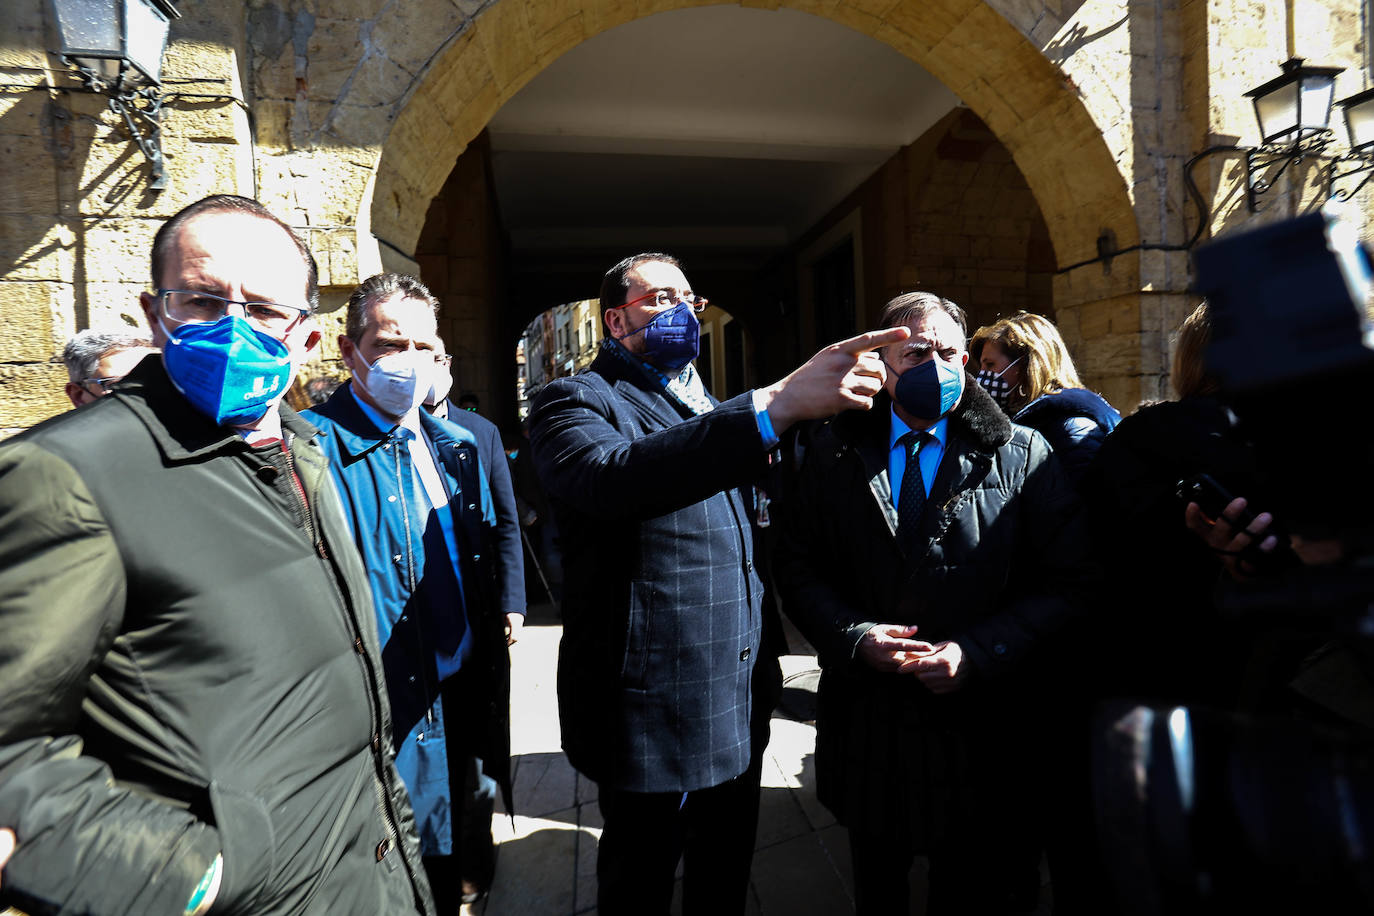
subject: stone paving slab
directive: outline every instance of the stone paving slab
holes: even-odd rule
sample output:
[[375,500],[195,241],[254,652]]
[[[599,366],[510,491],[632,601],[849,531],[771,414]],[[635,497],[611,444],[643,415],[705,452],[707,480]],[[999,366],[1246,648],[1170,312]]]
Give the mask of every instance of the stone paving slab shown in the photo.
[[[498,843],[498,874],[488,899],[463,911],[470,916],[593,916],[596,912],[596,847],[602,826],[594,784],[577,774],[561,753],[556,702],[556,657],[561,628],[548,609],[533,612],[519,644],[512,649],[512,741],[516,818],[497,812],[492,829]],[[852,872],[846,833],[816,798],[814,766],[815,725],[775,714],[763,772],[758,839],[746,912],[751,916],[844,916],[852,913]],[[784,677],[803,675],[817,667],[811,648],[793,629],[788,635],[794,654],[782,658]],[[924,914],[925,862],[918,859],[912,870],[913,916]],[[680,916],[680,879],[671,912]]]

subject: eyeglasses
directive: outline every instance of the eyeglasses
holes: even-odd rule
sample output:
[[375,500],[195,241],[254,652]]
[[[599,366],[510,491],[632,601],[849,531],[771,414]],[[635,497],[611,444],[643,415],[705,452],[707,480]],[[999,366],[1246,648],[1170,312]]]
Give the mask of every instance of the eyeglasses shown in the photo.
[[102,396],[109,393],[113,385],[122,380],[124,376],[113,376],[111,377],[100,377],[84,378],[80,380],[80,384],[84,386],[94,385],[99,388]]
[[434,359],[437,365],[447,368],[451,365],[453,358],[451,354],[439,354],[434,354]]
[[234,300],[205,292],[181,290],[159,289],[158,294],[166,317],[181,324],[196,323],[212,323],[221,319],[228,313],[229,305],[243,306],[244,316],[248,321],[264,331],[282,333],[290,329],[292,325],[310,314],[310,309],[270,302]]
[[653,307],[663,309],[674,305],[679,302],[685,303],[692,307],[693,311],[699,314],[704,310],[709,301],[706,297],[701,297],[689,292],[679,296],[673,292],[665,289],[660,289],[648,293],[614,308],[625,308],[648,299],[653,299]]

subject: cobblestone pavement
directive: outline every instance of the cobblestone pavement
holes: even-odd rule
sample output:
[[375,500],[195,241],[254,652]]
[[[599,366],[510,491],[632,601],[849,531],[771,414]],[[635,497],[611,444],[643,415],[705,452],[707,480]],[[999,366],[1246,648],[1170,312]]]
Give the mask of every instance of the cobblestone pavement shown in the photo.
[[[487,900],[464,910],[472,916],[577,916],[596,913],[595,849],[601,831],[595,785],[573,771],[560,749],[555,683],[557,648],[562,630],[551,607],[533,609],[519,643],[512,650],[512,759],[517,817],[496,814],[493,831],[499,845],[497,876]],[[815,655],[797,654],[782,658],[787,695],[772,720],[771,740],[764,765],[760,818],[747,912],[753,916],[842,916],[853,912],[848,845],[844,831],[817,800],[814,791],[814,726],[787,715],[806,716],[815,682]],[[923,914],[923,865],[918,861],[913,873],[913,914]],[[793,630],[788,636],[794,651],[811,649]]]

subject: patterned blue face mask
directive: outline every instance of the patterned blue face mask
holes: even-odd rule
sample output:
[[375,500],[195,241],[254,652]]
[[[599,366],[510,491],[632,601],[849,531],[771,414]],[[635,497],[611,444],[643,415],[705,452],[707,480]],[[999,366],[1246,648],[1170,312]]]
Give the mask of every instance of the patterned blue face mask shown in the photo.
[[897,380],[894,391],[894,400],[913,417],[926,420],[934,420],[944,416],[957,404],[963,391],[964,375],[962,368],[936,357],[907,370]]
[[646,361],[660,369],[674,373],[694,360],[699,355],[700,326],[692,305],[685,302],[679,302],[676,306],[653,317],[649,323],[622,337],[621,341],[643,331],[645,348],[642,355]]
[[256,329],[245,319],[236,315],[227,315],[214,322],[184,324],[170,332],[162,325],[167,341],[163,349],[163,361],[171,381],[194,407],[221,425],[248,425],[263,417],[271,405],[284,394],[293,372],[292,359],[284,343]]

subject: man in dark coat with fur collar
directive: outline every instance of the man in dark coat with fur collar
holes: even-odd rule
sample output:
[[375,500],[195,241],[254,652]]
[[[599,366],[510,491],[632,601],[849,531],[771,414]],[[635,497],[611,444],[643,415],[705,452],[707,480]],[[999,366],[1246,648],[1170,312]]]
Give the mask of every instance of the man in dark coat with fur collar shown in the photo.
[[1076,615],[1090,577],[1079,504],[1042,435],[1013,424],[964,372],[966,320],[959,306],[931,293],[910,293],[888,302],[881,326],[910,328],[911,338],[886,348],[886,393],[869,413],[846,413],[815,428],[800,458],[796,491],[775,516],[781,522],[777,578],[784,609],[818,650],[822,665],[816,758],[819,797],[850,831],[858,914],[908,912],[908,873],[916,853],[930,856],[930,914],[1014,912],[1033,907],[1039,884],[1035,769],[1056,752],[1035,742],[1048,711],[1037,700],[1040,674],[1068,663],[1052,656],[1056,633]]

